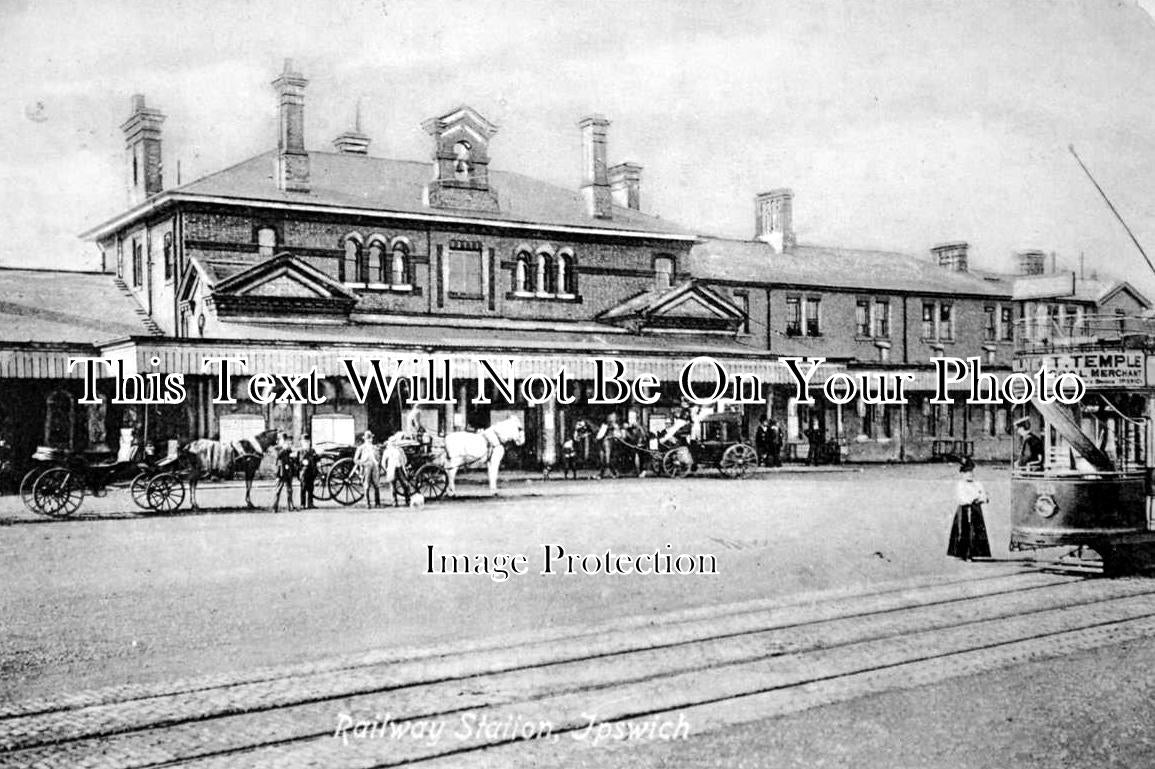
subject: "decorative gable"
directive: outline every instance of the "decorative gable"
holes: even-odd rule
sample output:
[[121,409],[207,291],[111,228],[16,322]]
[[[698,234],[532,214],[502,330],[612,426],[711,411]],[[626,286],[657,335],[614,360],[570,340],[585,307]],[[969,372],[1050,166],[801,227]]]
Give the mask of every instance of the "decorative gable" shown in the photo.
[[629,327],[635,330],[720,331],[732,332],[737,330],[746,318],[744,312],[723,296],[693,279],[663,291],[649,291],[634,297],[602,314],[601,320]]
[[340,283],[301,259],[286,252],[254,265],[217,282],[212,291],[212,297],[218,316],[241,315],[248,316],[281,313],[283,317],[330,315],[335,316],[348,316],[358,298]]
[[434,139],[433,157],[434,165],[434,178],[427,187],[427,201],[429,206],[494,212],[499,210],[497,193],[490,188],[488,175],[489,141],[497,131],[497,127],[471,108],[463,105],[442,116],[425,121],[422,126]]

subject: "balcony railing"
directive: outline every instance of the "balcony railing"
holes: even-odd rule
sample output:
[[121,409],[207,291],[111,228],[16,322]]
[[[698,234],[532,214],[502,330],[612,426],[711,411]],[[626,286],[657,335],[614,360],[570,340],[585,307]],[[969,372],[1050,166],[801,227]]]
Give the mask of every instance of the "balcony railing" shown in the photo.
[[1137,315],[1085,315],[1081,317],[1045,318],[1025,318],[1015,321],[1015,351],[1023,353],[1039,353],[1071,351],[1094,349],[1155,349],[1155,316]]

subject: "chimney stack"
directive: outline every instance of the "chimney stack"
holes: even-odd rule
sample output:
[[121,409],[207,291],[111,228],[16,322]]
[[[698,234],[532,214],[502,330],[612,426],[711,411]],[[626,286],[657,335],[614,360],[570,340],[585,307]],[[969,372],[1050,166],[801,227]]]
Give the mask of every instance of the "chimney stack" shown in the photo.
[[931,252],[940,267],[957,272],[968,272],[968,242],[959,241],[937,245],[931,248]]
[[362,132],[361,125],[361,100],[357,101],[354,128],[339,135],[333,142],[334,149],[339,153],[348,154],[367,155],[370,142],[370,137]]
[[640,187],[642,166],[632,163],[620,163],[609,169],[609,180],[612,196],[612,200],[616,205],[634,210],[640,210]]
[[1028,276],[1041,275],[1045,273],[1046,255],[1042,250],[1028,250],[1026,251],[1021,251],[1016,254],[1016,259],[1018,266],[1018,274]]
[[607,130],[610,123],[603,115],[593,115],[583,118],[578,124],[582,132],[583,172],[581,191],[586,201],[587,211],[591,217],[606,219],[612,218],[612,191],[608,180],[607,151]]
[[295,70],[291,59],[285,59],[283,72],[272,84],[277,91],[279,103],[279,126],[277,172],[278,185],[283,190],[297,192],[309,192],[309,159],[304,142],[304,91],[308,81],[301,73]]
[[755,237],[773,246],[777,252],[782,253],[796,244],[792,220],[792,211],[793,191],[787,188],[779,188],[757,195],[755,199],[756,217]]
[[139,203],[163,191],[161,127],[165,117],[159,110],[147,107],[145,95],[137,94],[132,97],[132,114],[121,127],[125,135],[127,168],[127,187],[130,206]]

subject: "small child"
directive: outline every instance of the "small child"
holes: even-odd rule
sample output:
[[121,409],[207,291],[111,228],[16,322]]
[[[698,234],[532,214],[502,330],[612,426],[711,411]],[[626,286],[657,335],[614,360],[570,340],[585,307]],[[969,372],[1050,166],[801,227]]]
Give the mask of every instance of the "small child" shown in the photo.
[[562,451],[563,479],[568,479],[571,471],[575,480],[577,478],[576,457],[576,441],[577,433],[575,430],[575,434],[562,443]]
[[293,500],[293,480],[296,474],[296,469],[291,447],[290,436],[282,431],[279,443],[277,447],[275,475],[277,480],[277,485],[272,510],[275,513],[279,512],[279,505],[282,492],[285,493],[288,511],[296,510]]

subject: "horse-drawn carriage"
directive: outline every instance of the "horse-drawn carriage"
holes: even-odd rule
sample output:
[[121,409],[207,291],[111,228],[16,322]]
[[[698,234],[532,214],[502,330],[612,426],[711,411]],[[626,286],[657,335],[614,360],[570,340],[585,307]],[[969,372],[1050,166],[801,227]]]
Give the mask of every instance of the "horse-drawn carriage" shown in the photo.
[[672,446],[660,444],[660,464],[662,474],[676,478],[684,477],[701,466],[716,466],[725,478],[743,478],[757,465],[757,454],[754,448],[742,440],[742,418],[738,412],[722,412],[703,417],[699,423],[699,434],[697,438],[677,436]]
[[[403,438],[399,444],[406,456],[406,473],[394,480],[394,495],[409,497],[409,492],[418,492],[427,500],[439,499],[445,495],[449,487],[448,473],[440,456],[442,452],[435,446],[431,436],[424,432],[419,438]],[[319,469],[315,487],[317,499],[331,499],[343,505],[352,505],[362,500],[364,493],[364,481],[361,468],[354,462],[355,447],[341,444],[320,444],[317,449],[320,456]],[[398,486],[406,482],[411,486],[407,489]]]
[[174,456],[154,463],[149,455],[136,451],[130,459],[122,461],[92,462],[81,454],[49,447],[39,447],[32,457],[34,465],[24,476],[19,489],[22,501],[30,511],[53,517],[69,517],[79,510],[85,495],[104,496],[110,488],[128,488],[134,503],[143,510],[152,513],[170,512],[180,506],[185,497],[185,485],[177,470],[177,460]]

